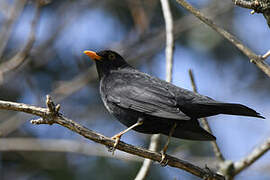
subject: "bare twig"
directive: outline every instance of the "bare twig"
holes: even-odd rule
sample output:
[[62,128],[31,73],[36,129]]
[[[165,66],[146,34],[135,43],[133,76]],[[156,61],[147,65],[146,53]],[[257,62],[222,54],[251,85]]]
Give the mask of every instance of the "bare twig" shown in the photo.
[[[47,98],[47,108],[43,108],[29,105],[25,104],[6,101],[0,101],[0,109],[19,111],[24,112],[42,117],[37,120],[32,120],[31,123],[36,124],[51,124],[55,123],[65,127],[85,137],[86,138],[107,146],[113,147],[115,142],[111,138],[104,136],[86,128],[86,127],[82,126],[75,122],[65,117],[58,112],[60,106],[56,104],[56,107],[48,95]],[[224,177],[218,174],[205,170],[190,163],[179,159],[172,156],[167,155],[168,163],[169,166],[177,168],[182,169],[195,175],[202,178],[209,177],[213,179],[224,179]],[[122,151],[159,162],[161,161],[162,157],[160,153],[154,152],[143,148],[130,145],[120,141],[116,148]]]
[[268,151],[270,150],[270,138],[269,138],[258,147],[253,150],[248,156],[243,159],[239,161],[234,163],[234,175],[236,175],[248,167],[252,164],[258,159],[262,156]]
[[262,57],[263,60],[267,59],[270,55],[270,50],[268,50]]
[[24,48],[10,59],[5,62],[4,61],[1,65],[0,63],[0,74],[4,75],[3,74],[12,70],[16,68],[24,62],[24,60],[26,60],[33,45],[35,41],[35,38],[38,21],[40,17],[41,5],[42,5],[38,0],[36,3],[36,11],[31,24],[31,29],[29,37],[27,42]]
[[[225,159],[221,152],[219,147],[216,142],[217,141],[211,141],[212,146],[215,154],[218,159],[223,162],[225,161]],[[198,92],[194,77],[191,69],[189,69],[189,74],[193,90],[193,91],[197,93]],[[200,119],[204,128],[210,133],[212,133],[212,131],[208,123],[206,118],[202,118]]]
[[[174,46],[173,29],[173,20],[168,0],[160,0],[162,8],[162,10],[165,22],[166,36],[166,81],[170,82],[172,81],[172,77],[173,57]],[[147,159],[145,159],[143,164],[140,170],[135,179],[137,180],[141,180],[145,179],[149,171],[151,164],[151,160]],[[159,141],[161,136],[158,134],[156,135],[152,135],[149,150],[155,151],[157,150]]]
[[270,1],[268,0],[232,0],[235,4],[239,6],[244,8],[253,9],[253,12],[252,10],[251,14],[258,13],[262,13],[264,16],[267,22],[269,27],[270,27]]
[[254,9],[258,8],[260,4],[259,3],[258,1],[253,1],[239,0],[232,0],[235,4],[236,5],[243,7],[243,8]]
[[184,0],[176,0],[180,5],[193,14],[203,22],[209,26],[225,38],[230,42],[236,47],[249,58],[251,62],[252,62],[260,69],[269,77],[270,77],[270,68],[268,64],[267,64],[263,61],[262,60],[261,56],[257,55],[247,47],[243,44],[234,36],[228,32],[218,26],[211,20],[206,17],[199,11],[193,7],[188,3]]
[[171,82],[172,80],[172,75],[173,57],[174,46],[173,29],[173,20],[168,0],[160,0],[161,2],[163,13],[164,19],[165,19],[166,37],[166,81]]
[[9,110],[11,110],[15,111],[28,113],[34,115],[42,117],[46,117],[46,115],[48,112],[49,111],[45,108],[37,107],[38,106],[33,106],[21,103],[17,103],[13,102],[5,101],[0,100],[0,109]]

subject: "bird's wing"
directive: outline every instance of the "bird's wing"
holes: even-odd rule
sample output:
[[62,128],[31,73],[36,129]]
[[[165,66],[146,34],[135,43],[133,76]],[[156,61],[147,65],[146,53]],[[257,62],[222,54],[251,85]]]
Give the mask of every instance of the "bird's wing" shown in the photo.
[[151,77],[144,74],[120,74],[115,73],[114,75],[110,75],[112,79],[107,80],[106,94],[108,102],[114,103],[120,107],[130,109],[144,113],[148,115],[164,118],[172,119],[187,120],[192,119],[186,115],[182,112],[178,106],[177,101],[174,94],[169,91],[168,87],[164,86],[160,80]]

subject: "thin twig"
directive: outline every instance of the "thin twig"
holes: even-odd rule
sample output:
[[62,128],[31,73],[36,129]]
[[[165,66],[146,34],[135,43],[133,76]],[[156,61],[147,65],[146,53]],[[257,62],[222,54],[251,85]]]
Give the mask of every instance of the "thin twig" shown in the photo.
[[[42,117],[37,120],[32,120],[31,123],[36,124],[50,124],[50,125],[55,123],[65,127],[81,135],[86,138],[94,141],[101,144],[111,147],[116,143],[110,138],[95,132],[65,117],[58,112],[60,106],[54,104],[49,96],[47,96],[47,108],[43,108],[29,105],[25,104],[6,101],[0,101],[0,109],[19,111]],[[190,163],[174,157],[167,155],[168,163],[169,166],[181,169],[191,173],[201,178],[210,177],[213,179],[224,179],[224,177],[218,174],[205,170]],[[131,154],[150,159],[154,161],[161,162],[162,157],[161,153],[154,152],[143,148],[134,146],[120,141],[116,148],[120,150]]]
[[27,113],[41,117],[46,117],[46,115],[48,112],[49,111],[45,108],[43,108],[35,106],[25,104],[21,103],[12,102],[8,101],[4,101],[0,100],[0,109],[16,111],[21,112]]
[[236,47],[249,58],[252,63],[253,63],[260,69],[268,76],[270,77],[270,69],[269,65],[262,61],[261,56],[257,55],[247,47],[243,44],[234,36],[225,30],[216,25],[214,22],[206,17],[199,11],[193,7],[188,3],[184,0],[176,0],[180,5],[193,14],[203,22],[209,26],[218,33],[225,38],[230,42]]
[[234,4],[244,8],[253,9],[254,9],[258,8],[260,4],[259,3],[259,2],[255,0],[255,1],[238,0],[231,0],[235,3]]
[[[223,162],[225,161],[225,159],[223,155],[220,150],[219,146],[217,145],[216,141],[211,141],[212,146],[215,154],[218,159]],[[198,92],[194,77],[193,73],[191,69],[189,69],[189,74],[193,90],[193,91],[197,93]],[[208,132],[212,134],[212,131],[208,123],[206,118],[202,118],[200,119],[201,121],[203,126]]]
[[27,42],[24,48],[19,52],[12,57],[12,58],[1,64],[0,65],[0,75],[4,75],[3,74],[13,70],[14,69],[21,65],[27,58],[32,48],[35,41],[36,32],[37,28],[38,21],[40,18],[41,6],[42,4],[38,1],[36,1],[36,11],[31,24],[31,29],[29,37]]
[[270,55],[270,50],[268,50],[262,57],[263,60],[267,59]]
[[259,146],[253,150],[250,154],[243,159],[239,161],[234,163],[234,175],[236,175],[240,173],[242,171],[248,167],[258,159],[262,156],[268,151],[270,150],[270,138],[269,138]]
[[258,13],[262,13],[264,16],[266,20],[269,27],[270,27],[270,1],[268,0],[232,0],[235,4],[236,5],[244,8],[253,9],[253,11],[251,11],[251,14]]
[[170,10],[169,1],[167,0],[160,0],[161,2],[163,13],[164,18],[165,22],[166,34],[166,81],[171,82],[172,80],[172,76],[173,58],[174,45],[173,30],[173,20],[172,15]]
[[[162,10],[165,22],[166,36],[166,51],[165,49],[166,55],[166,81],[170,82],[172,81],[172,77],[173,57],[174,46],[173,31],[173,21],[171,12],[168,0],[160,0],[162,8]],[[151,160],[147,159],[145,159],[142,166],[135,179],[137,180],[141,180],[145,179],[149,171],[151,164]],[[152,135],[151,140],[150,142],[149,150],[156,151],[158,147],[158,143],[159,143],[161,136],[158,134],[154,134],[156,135]],[[154,148],[152,149],[150,149],[150,148]]]

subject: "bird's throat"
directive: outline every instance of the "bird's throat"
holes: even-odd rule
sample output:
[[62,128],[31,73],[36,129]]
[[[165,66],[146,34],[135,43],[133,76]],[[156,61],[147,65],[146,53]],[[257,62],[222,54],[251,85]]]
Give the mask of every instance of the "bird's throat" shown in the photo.
[[130,65],[126,64],[122,64],[121,66],[119,65],[120,66],[115,66],[111,64],[107,63],[103,63],[98,61],[94,62],[96,63],[96,68],[98,73],[99,79],[100,81],[104,76],[108,76],[111,72],[111,71],[127,68],[133,68]]

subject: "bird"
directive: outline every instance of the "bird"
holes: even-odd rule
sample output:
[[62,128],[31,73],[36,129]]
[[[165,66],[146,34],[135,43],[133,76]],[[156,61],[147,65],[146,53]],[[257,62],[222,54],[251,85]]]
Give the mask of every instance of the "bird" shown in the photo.
[[[83,52],[95,62],[99,80],[99,89],[102,100],[107,110],[119,120],[123,124],[128,128],[112,137],[115,140],[114,149],[119,142],[122,135],[132,129],[138,132],[149,134],[163,134],[168,136],[182,139],[202,141],[215,141],[216,137],[205,130],[200,125],[198,119],[201,118],[222,114],[248,116],[260,118],[265,118],[256,111],[242,104],[220,102],[208,97],[174,85],[170,83],[140,71],[127,63],[127,61],[118,53],[111,50],[105,50],[98,52],[87,50]],[[162,152],[162,159],[164,159],[167,148],[165,145]]]

